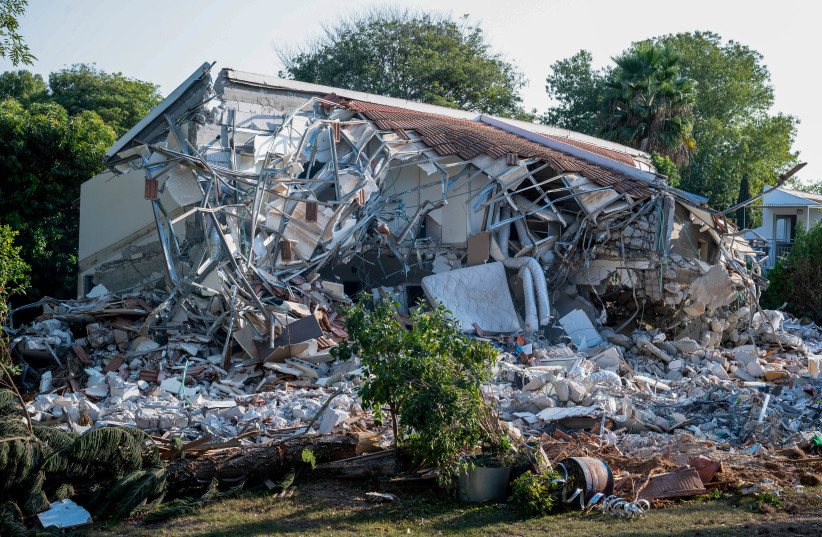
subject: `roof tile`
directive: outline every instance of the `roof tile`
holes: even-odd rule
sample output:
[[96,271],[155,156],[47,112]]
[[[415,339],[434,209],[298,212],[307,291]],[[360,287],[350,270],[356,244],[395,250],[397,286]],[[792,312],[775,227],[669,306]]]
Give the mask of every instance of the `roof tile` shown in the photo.
[[[651,193],[647,183],[623,174],[613,169],[546,146],[481,122],[455,118],[350,99],[342,104],[374,121],[381,130],[416,131],[424,143],[435,150],[440,156],[457,155],[464,159],[471,159],[483,153],[493,158],[499,158],[514,152],[522,157],[535,157],[544,160],[559,173],[576,172],[603,186],[613,186],[618,190],[641,198]],[[628,155],[605,149],[583,142],[555,136],[548,137],[625,164],[634,165],[633,159]]]

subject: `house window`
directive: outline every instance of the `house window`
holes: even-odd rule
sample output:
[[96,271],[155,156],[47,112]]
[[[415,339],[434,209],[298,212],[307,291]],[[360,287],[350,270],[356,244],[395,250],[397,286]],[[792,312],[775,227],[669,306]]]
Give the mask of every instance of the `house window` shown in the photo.
[[789,243],[793,242],[796,222],[796,216],[776,215],[775,218],[775,229],[774,238],[776,242]]

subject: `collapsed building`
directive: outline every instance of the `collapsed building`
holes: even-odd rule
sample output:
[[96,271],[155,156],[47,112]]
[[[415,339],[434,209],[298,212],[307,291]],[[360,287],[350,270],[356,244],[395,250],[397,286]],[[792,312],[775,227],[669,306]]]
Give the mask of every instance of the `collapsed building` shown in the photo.
[[[8,326],[25,387],[40,392],[27,406],[34,420],[80,431],[108,425],[129,425],[152,432],[162,446],[174,435],[188,441],[185,450],[195,453],[310,433],[357,431],[383,448],[391,444],[390,430],[376,425],[355,396],[363,377],[358,362],[336,362],[328,350],[348,336],[336,308],[363,292],[375,300],[396,300],[398,318],[407,324],[409,311],[423,303],[445,305],[467,335],[492,341],[500,351],[493,383],[483,388],[512,432],[541,442],[547,453],[566,453],[567,430],[590,430],[579,452],[624,453],[645,459],[673,449],[680,465],[699,454],[744,464],[776,445],[809,446],[819,409],[820,331],[814,324],[759,308],[764,257],[722,213],[711,209],[704,198],[670,187],[641,151],[567,130],[408,101],[225,69],[215,75],[206,63],[105,153],[106,171],[81,186],[78,301],[42,300],[43,313],[32,325]],[[734,455],[734,446],[755,449]]]
[[[736,309],[756,300],[763,279],[745,267],[756,264],[756,254],[722,215],[706,207],[703,199],[669,187],[649,164],[649,154],[573,132],[450,109],[223,69],[213,82],[207,63],[105,153],[109,171],[82,185],[79,290],[82,297],[99,284],[109,292],[157,289],[171,291],[166,309],[151,320],[154,327],[166,326],[180,309],[209,310],[195,300],[215,296],[253,312],[255,338],[267,337],[256,328],[277,322],[265,301],[299,293],[308,300],[349,297],[362,290],[389,289],[407,311],[422,296],[445,303],[467,331],[493,334],[548,330],[579,307],[592,321],[616,327],[633,316],[656,326],[670,326],[733,303]],[[693,337],[701,338],[706,330],[690,325]]]

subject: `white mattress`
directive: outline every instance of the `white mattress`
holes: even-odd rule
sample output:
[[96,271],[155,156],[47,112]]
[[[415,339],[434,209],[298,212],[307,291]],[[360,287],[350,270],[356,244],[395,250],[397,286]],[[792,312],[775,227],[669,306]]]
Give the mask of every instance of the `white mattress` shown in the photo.
[[471,333],[475,331],[473,323],[477,324],[484,332],[495,333],[515,332],[521,329],[511,296],[503,264],[499,261],[482,265],[454,270],[429,276],[422,279],[422,286],[430,302],[443,304],[452,314],[452,318],[459,322],[463,331]]

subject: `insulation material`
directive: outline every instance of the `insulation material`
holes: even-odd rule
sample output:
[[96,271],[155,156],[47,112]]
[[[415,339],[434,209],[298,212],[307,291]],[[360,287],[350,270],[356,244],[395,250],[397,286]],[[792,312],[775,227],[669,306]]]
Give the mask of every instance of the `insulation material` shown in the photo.
[[575,198],[588,214],[607,208],[606,213],[616,212],[627,208],[627,203],[613,204],[621,197],[614,189],[608,188],[606,189],[582,176],[574,174],[569,174],[563,177],[563,182],[570,188],[573,193],[582,193]]
[[344,200],[355,199],[359,199],[366,201],[370,198],[373,193],[378,191],[379,189],[376,183],[368,172],[362,176],[355,172],[341,171],[339,175],[340,198]]
[[693,315],[699,315],[706,312],[710,312],[721,306],[727,306],[736,299],[736,291],[727,270],[721,264],[714,266],[704,275],[693,281],[687,290],[692,301],[690,305],[685,308],[686,313]]
[[582,350],[599,345],[604,341],[582,309],[577,308],[558,320],[568,336],[577,347]]
[[[298,202],[289,219],[289,224],[283,233],[284,236],[287,240],[296,241],[294,248],[298,254],[293,261],[297,261],[297,257],[307,260],[311,259],[323,233],[330,221],[333,213],[329,207],[322,207],[318,209],[316,222],[307,222],[305,213],[306,211],[306,203]],[[278,262],[282,262],[282,257],[280,254]]]
[[199,184],[191,170],[181,165],[174,165],[164,176],[166,189],[177,204],[181,207],[201,202],[203,197],[203,193]]
[[495,333],[505,333],[518,331],[520,326],[508,286],[503,263],[496,262],[447,272],[422,278],[422,286],[430,302],[443,304],[466,332],[474,332],[473,326],[475,322],[484,332]]
[[[501,261],[507,268],[520,268],[519,274],[524,286],[526,297],[526,309],[527,311],[528,301],[532,300],[534,305],[534,309],[533,313],[535,317],[530,321],[526,319],[526,329],[534,330],[541,326],[547,325],[551,319],[550,305],[545,275],[539,263],[536,259],[528,257],[523,257],[519,258],[508,258]],[[524,270],[527,270],[529,275],[525,276]],[[536,307],[539,312],[537,317]]]

